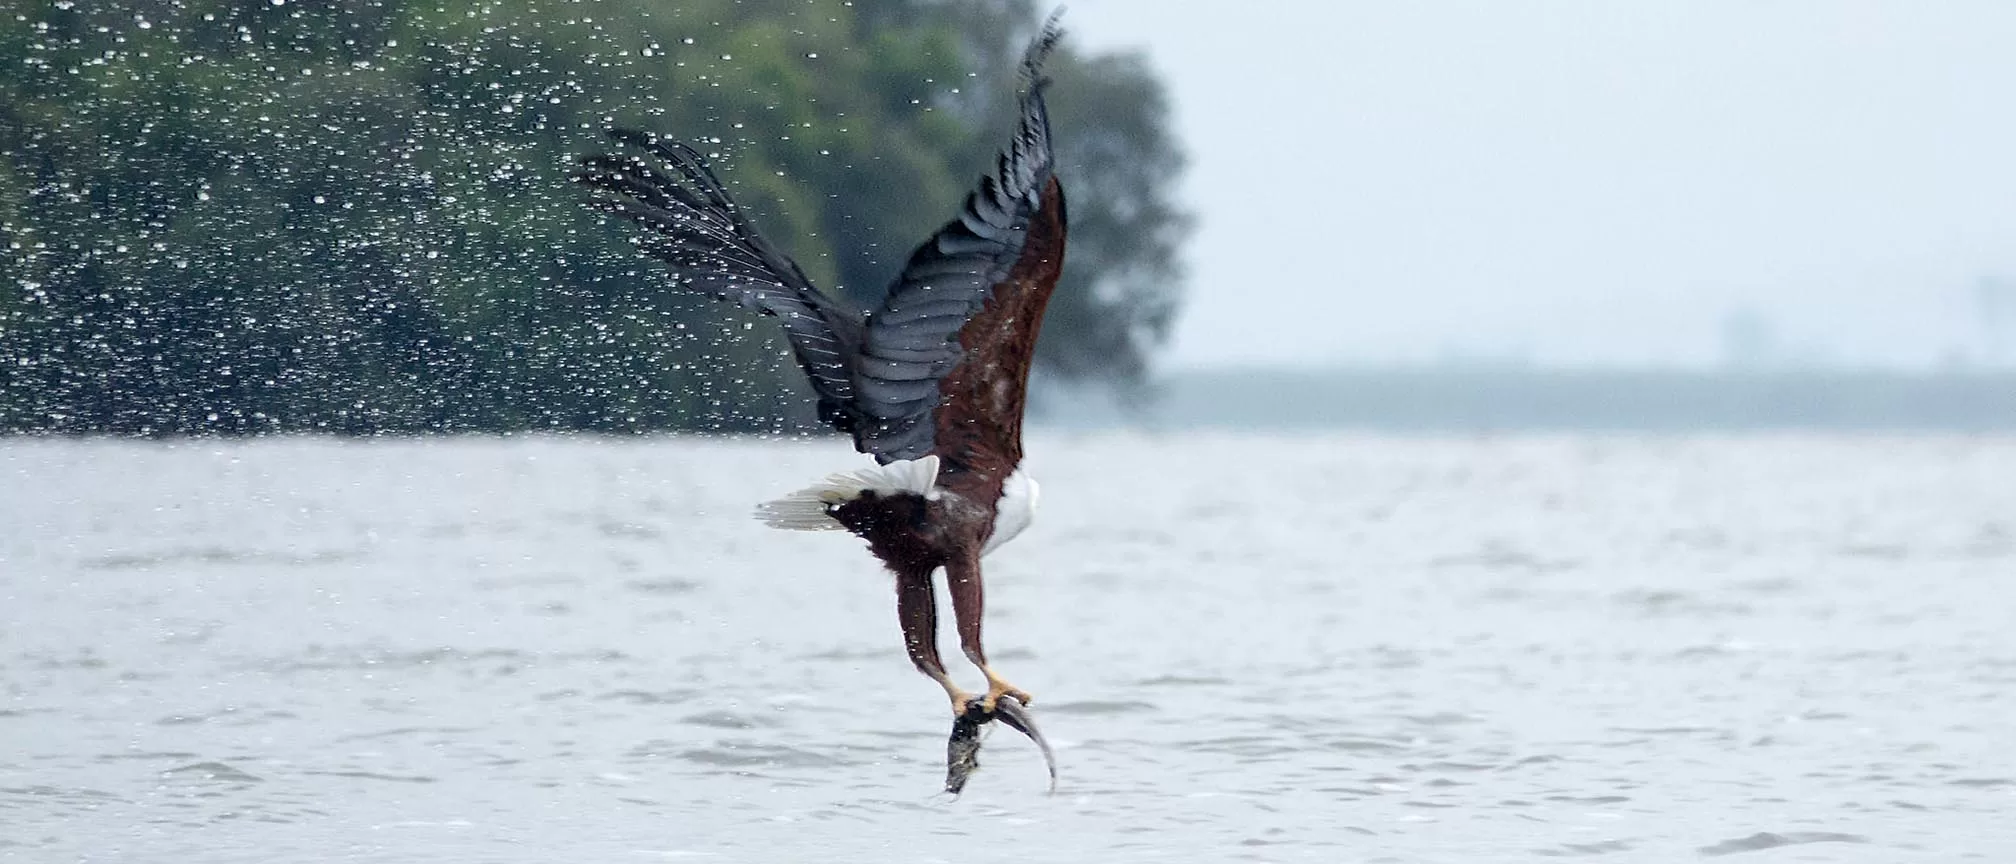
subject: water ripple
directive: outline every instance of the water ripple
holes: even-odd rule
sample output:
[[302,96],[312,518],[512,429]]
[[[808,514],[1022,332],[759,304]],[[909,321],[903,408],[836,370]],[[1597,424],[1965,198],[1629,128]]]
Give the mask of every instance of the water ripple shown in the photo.
[[1705,856],[1721,856],[1802,844],[1834,842],[1857,844],[1869,843],[1867,839],[1859,835],[1829,832],[1793,832],[1783,833],[1760,832],[1746,837],[1728,840],[1702,847],[1696,851]]
[[211,761],[195,763],[165,770],[159,773],[162,778],[191,782],[214,783],[256,783],[265,782],[262,778],[221,762]]

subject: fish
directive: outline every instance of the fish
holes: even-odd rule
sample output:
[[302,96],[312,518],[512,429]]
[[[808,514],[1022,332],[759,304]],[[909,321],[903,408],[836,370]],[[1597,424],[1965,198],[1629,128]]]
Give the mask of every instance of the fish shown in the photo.
[[955,720],[947,743],[947,769],[945,792],[956,795],[962,791],[973,772],[979,768],[978,756],[981,746],[981,730],[985,725],[998,719],[1004,724],[1030,738],[1043,754],[1049,777],[1048,794],[1055,794],[1058,775],[1054,753],[1028,709],[1012,696],[1004,695],[998,699],[994,712],[987,712],[978,698],[967,703],[965,710]]

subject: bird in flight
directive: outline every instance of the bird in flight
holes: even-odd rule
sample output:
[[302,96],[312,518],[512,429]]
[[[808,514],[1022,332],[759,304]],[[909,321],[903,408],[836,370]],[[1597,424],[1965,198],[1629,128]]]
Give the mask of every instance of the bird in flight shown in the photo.
[[[820,420],[849,435],[875,465],[840,474],[758,508],[758,518],[785,530],[850,530],[895,574],[898,617],[912,664],[944,688],[956,718],[975,708],[991,716],[1004,696],[1026,705],[1032,699],[989,665],[983,646],[983,557],[1024,530],[1032,520],[1039,488],[1020,468],[1026,384],[1044,311],[1061,271],[1066,241],[1065,199],[1054,164],[1042,65],[1062,35],[1053,14],[1021,60],[1017,123],[991,174],[983,175],[955,217],[915,249],[879,307],[862,311],[817,289],[791,259],[762,237],[694,148],[646,133],[614,129],[610,135],[644,155],[591,155],[574,178],[605,193],[591,203],[642,228],[632,240],[643,252],[669,265],[678,284],[778,320],[817,397]],[[945,571],[963,653],[986,677],[987,691],[976,699],[957,685],[939,656],[933,574]]]

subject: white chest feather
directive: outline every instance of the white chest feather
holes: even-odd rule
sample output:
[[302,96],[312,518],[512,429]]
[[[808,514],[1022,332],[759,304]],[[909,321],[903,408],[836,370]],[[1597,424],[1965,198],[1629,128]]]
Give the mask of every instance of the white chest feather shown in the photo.
[[990,553],[1024,531],[1033,521],[1040,491],[1037,483],[1019,468],[1005,483],[1002,497],[997,506],[993,533],[982,552],[983,556]]

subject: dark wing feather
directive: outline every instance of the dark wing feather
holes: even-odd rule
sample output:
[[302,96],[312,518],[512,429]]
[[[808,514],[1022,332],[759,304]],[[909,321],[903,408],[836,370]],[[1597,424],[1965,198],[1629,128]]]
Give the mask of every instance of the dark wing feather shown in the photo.
[[631,219],[646,230],[633,241],[644,251],[671,266],[679,284],[777,319],[783,324],[795,356],[819,398],[820,418],[843,431],[855,431],[853,359],[863,338],[863,315],[818,292],[795,262],[764,239],[724,189],[700,153],[685,145],[630,130],[611,130],[611,137],[649,152],[678,174],[678,180],[642,158],[608,155],[585,158],[575,180],[615,195],[593,199],[590,206]]
[[915,250],[881,307],[870,315],[857,369],[857,405],[862,415],[856,433],[860,448],[884,463],[938,453],[950,473],[986,468],[1001,481],[1020,459],[1019,434],[1029,357],[1064,248],[1063,193],[1053,177],[1053,157],[1041,65],[1061,35],[1054,15],[1024,57],[1018,124],[992,175],[983,177],[956,217]]

